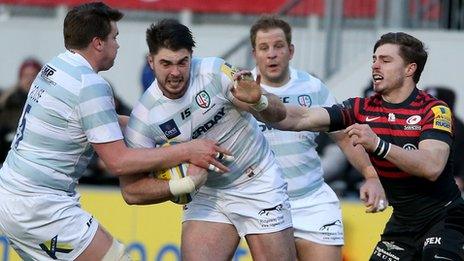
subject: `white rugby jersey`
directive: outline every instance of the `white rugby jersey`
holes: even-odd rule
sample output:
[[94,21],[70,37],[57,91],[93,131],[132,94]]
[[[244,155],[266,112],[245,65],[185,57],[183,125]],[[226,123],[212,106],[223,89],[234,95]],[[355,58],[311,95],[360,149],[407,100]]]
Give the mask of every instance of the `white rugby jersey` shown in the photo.
[[95,73],[90,65],[81,55],[67,51],[53,59],[43,67],[31,86],[19,125],[6,160],[0,172],[0,186],[14,193],[55,193],[69,195],[73,195],[79,179],[85,170],[94,151],[90,143],[102,143],[123,139],[115,109],[112,89],[102,77]]
[[227,187],[241,183],[251,178],[242,174],[252,169],[255,175],[260,171],[266,169],[275,161],[268,144],[258,127],[257,122],[250,113],[238,110],[231,102],[234,98],[230,92],[233,82],[232,76],[235,70],[220,58],[193,58],[190,71],[190,78],[187,91],[181,98],[172,100],[164,96],[158,86],[158,82],[154,81],[133,109],[128,126],[125,131],[125,137],[129,146],[134,147],[152,148],[168,142],[183,142],[199,138],[206,138],[218,141],[220,146],[229,150],[235,158],[234,162],[229,164],[230,172],[223,174],[218,174],[214,172],[210,172],[206,185],[210,187]]
[[[323,171],[321,165],[320,159],[316,151],[316,144],[315,139],[319,133],[306,131],[302,132],[280,131],[260,122],[259,125],[260,129],[264,134],[276,156],[277,161],[284,173],[284,176],[288,183],[288,193],[291,198],[294,198],[305,195],[319,188],[323,182]],[[307,107],[315,107],[332,106],[336,101],[327,88],[318,78],[312,76],[308,73],[290,68],[290,81],[282,87],[270,87],[262,84],[262,87],[268,92],[279,96],[283,103],[294,104]],[[256,67],[252,74],[256,75]]]

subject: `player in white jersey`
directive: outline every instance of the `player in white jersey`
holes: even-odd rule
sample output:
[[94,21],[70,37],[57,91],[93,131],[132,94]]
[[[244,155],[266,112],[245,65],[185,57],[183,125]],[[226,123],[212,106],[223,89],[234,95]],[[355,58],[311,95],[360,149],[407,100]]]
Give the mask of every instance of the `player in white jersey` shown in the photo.
[[[55,57],[44,66],[32,84],[15,137],[6,160],[0,171],[0,233],[5,235],[23,260],[125,260],[124,247],[99,225],[98,221],[80,207],[79,195],[76,191],[77,183],[95,150],[111,172],[117,175],[126,175],[174,166],[182,162],[190,162],[207,168],[211,164],[225,172],[229,169],[214,158],[217,152],[228,152],[218,147],[214,141],[203,140],[159,149],[130,149],[125,145],[115,109],[112,90],[106,81],[96,73],[112,68],[119,46],[116,39],[118,32],[116,22],[122,18],[122,13],[100,2],[81,5],[69,10],[64,22],[64,35],[66,52]],[[204,174],[198,171],[191,174],[193,183],[198,186]],[[169,186],[167,182],[158,186],[164,187],[169,196]]]
[[[259,123],[260,129],[268,140],[287,181],[294,229],[294,234],[298,260],[342,260],[341,247],[343,243],[343,224],[339,201],[335,193],[324,181],[320,159],[316,151],[316,142],[317,132],[294,132],[277,130],[264,123]],[[253,71],[255,77],[258,73],[261,78],[261,85],[265,91],[275,94],[286,104],[294,104],[306,107],[331,106],[336,102],[325,85],[318,79],[305,72],[290,68],[289,64],[294,52],[294,47],[291,43],[291,27],[286,21],[274,16],[263,16],[250,28],[250,38],[257,67]],[[370,213],[383,209],[379,203],[385,196],[375,171],[370,163],[366,153],[360,147],[354,148],[345,134],[337,133],[331,135],[356,167],[366,176],[367,181],[360,190]]]
[[[184,260],[230,260],[233,256],[241,237],[245,237],[254,260],[292,260],[296,259],[286,185],[282,178],[272,153],[253,116],[258,117],[263,121],[281,121],[285,116],[285,107],[275,95],[263,94],[258,83],[250,79],[252,75],[239,72],[219,58],[192,58],[192,50],[195,44],[190,29],[175,20],[163,20],[156,24],[152,24],[147,31],[147,41],[149,49],[148,61],[156,76],[156,80],[144,94],[133,110],[125,135],[129,146],[151,148],[172,141],[187,141],[203,137],[214,139],[222,146],[230,151],[236,160],[228,165],[230,171],[221,175],[210,170],[205,186],[201,187],[191,202],[184,207],[184,220],[182,230],[181,252]],[[157,201],[159,194],[153,188],[158,181],[148,175],[120,177],[122,189],[126,199],[131,204],[149,204]]]

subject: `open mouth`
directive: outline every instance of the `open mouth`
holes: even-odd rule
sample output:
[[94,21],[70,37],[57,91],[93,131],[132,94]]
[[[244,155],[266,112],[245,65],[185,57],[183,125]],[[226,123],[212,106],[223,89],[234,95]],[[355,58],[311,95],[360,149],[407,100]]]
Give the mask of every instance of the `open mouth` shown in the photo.
[[384,78],[384,77],[378,74],[373,74],[373,79],[374,83],[380,83]]

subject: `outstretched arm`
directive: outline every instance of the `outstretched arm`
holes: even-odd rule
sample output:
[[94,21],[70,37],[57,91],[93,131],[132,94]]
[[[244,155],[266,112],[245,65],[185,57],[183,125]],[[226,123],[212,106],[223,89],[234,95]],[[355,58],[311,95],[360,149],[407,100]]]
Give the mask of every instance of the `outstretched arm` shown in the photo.
[[211,168],[210,163],[225,173],[230,170],[216,158],[219,152],[230,155],[228,151],[218,146],[215,141],[202,139],[195,140],[170,146],[157,148],[128,148],[125,143],[121,140],[105,143],[91,143],[100,158],[104,162],[108,169],[113,175],[118,176],[164,169],[186,162],[194,164],[205,169]]
[[260,85],[260,76],[258,76],[256,82],[252,77],[250,72],[246,71],[240,71],[234,74],[234,85],[231,89],[231,93],[235,98],[233,101],[234,105],[242,110],[250,112],[260,121],[268,123],[280,121],[285,118],[286,112],[284,104],[280,100],[278,96],[268,93],[264,93]]
[[330,117],[326,109],[318,107],[312,108],[308,108],[300,106],[290,105],[285,105],[287,113],[285,119],[279,122],[270,124],[275,128],[282,130],[297,131],[328,131],[330,124]]
[[361,145],[353,146],[352,142],[348,136],[342,132],[330,133],[329,135],[337,144],[341,149],[351,164],[364,176],[365,180],[360,189],[360,198],[366,207],[366,213],[374,213],[385,210],[388,205],[384,190],[381,184],[376,171],[369,159],[369,156]]

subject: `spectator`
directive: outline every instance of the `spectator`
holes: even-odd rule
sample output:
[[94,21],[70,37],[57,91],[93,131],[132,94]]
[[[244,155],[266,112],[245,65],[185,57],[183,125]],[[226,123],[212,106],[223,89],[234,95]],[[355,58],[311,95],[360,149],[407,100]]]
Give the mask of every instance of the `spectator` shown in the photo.
[[9,149],[12,140],[28,94],[31,85],[37,74],[40,72],[42,65],[37,59],[29,58],[24,60],[20,66],[18,72],[18,81],[14,86],[2,93],[0,97],[0,162],[3,162]]

